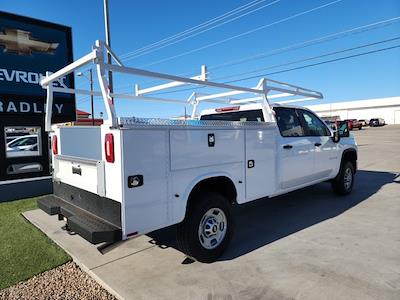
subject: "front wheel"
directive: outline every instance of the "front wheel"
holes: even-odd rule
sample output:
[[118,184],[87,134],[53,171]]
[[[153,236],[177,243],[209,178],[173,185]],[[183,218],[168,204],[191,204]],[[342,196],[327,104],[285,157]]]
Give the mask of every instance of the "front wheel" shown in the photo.
[[231,239],[233,231],[233,221],[230,204],[224,197],[217,193],[209,192],[201,194],[194,199],[189,207],[183,222],[178,225],[177,232],[177,238],[178,244],[182,251],[189,256],[201,262],[212,262],[219,258],[228,245]]
[[342,165],[338,175],[336,177],[332,182],[332,187],[334,192],[340,195],[345,195],[349,194],[352,190],[354,183],[354,176],[355,172],[353,164],[349,161],[345,161]]

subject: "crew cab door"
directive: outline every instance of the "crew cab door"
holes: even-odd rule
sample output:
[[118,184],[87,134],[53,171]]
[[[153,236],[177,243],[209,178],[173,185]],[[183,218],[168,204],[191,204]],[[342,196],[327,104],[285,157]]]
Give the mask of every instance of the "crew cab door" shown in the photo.
[[322,179],[330,176],[337,167],[338,161],[338,145],[332,140],[330,131],[324,123],[314,114],[310,111],[303,109],[296,109],[305,134],[310,141],[314,146],[314,180]]
[[314,156],[314,145],[310,139],[305,134],[299,118],[294,108],[275,107],[274,109],[280,134],[278,138],[278,165],[279,187],[282,189],[289,189],[306,183],[312,181],[313,176]]

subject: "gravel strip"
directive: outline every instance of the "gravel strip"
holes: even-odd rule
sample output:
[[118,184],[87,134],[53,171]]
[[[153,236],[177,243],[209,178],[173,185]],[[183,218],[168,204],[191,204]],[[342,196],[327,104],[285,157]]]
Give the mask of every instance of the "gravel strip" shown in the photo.
[[0,299],[85,299],[116,299],[87,274],[80,269],[74,262],[70,262],[38,275],[24,282],[19,283],[6,289],[0,290]]

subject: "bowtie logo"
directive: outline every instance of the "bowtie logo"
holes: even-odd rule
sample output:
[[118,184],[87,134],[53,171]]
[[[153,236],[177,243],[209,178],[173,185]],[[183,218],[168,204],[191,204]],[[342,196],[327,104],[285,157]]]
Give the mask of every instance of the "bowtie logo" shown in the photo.
[[4,32],[0,32],[0,46],[4,46],[4,52],[14,53],[20,55],[30,55],[34,52],[38,52],[42,53],[53,54],[58,47],[59,43],[51,43],[32,38],[31,32],[26,31],[18,29],[5,29]]

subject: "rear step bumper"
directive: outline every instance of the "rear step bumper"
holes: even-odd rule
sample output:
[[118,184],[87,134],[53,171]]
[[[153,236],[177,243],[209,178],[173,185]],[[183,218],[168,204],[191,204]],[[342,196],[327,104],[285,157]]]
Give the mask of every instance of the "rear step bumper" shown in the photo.
[[77,233],[91,243],[96,244],[104,242],[111,243],[118,241],[122,239],[122,232],[121,227],[110,222],[96,215],[91,212],[80,207],[55,195],[47,195],[37,200],[38,207],[50,215],[58,215],[60,219],[65,217],[67,220],[67,228],[71,231]]

